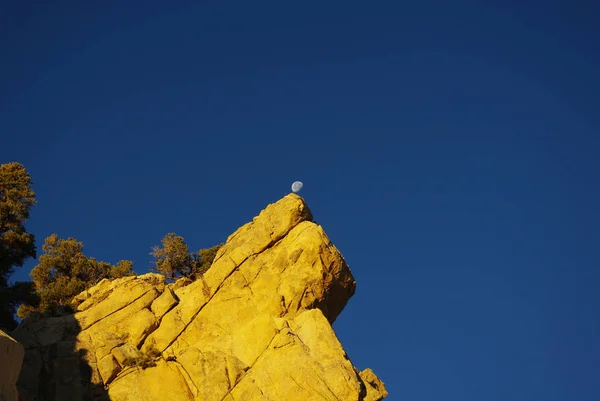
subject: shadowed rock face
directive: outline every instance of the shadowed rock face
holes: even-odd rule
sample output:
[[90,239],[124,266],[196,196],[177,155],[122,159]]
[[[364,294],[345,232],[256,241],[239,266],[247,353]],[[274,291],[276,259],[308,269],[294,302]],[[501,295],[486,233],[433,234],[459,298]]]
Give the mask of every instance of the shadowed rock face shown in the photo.
[[2,331],[0,331],[0,400],[5,401],[17,401],[18,397],[16,385],[16,382],[20,372],[24,354],[23,346],[17,342],[12,338]]
[[64,400],[103,399],[115,401],[185,400],[230,401],[255,400],[292,401],[321,400],[378,401],[387,395],[384,385],[369,368],[360,374],[352,365],[330,326],[355,291],[356,283],[341,254],[331,243],[319,225],[313,224],[311,212],[299,196],[291,194],[264,209],[252,222],[243,226],[230,236],[204,277],[194,282],[184,279],[168,285],[162,275],[150,274],[111,281],[105,280],[75,298],[79,305],[75,314],[51,318],[28,318],[12,333],[26,348],[25,361],[18,385],[25,400]]

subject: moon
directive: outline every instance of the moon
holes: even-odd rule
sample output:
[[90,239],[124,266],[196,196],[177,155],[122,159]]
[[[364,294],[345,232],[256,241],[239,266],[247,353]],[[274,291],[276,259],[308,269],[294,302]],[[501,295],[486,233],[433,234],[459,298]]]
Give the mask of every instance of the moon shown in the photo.
[[303,187],[303,183],[300,181],[296,181],[292,184],[291,188],[294,193],[295,193],[299,192],[302,188]]

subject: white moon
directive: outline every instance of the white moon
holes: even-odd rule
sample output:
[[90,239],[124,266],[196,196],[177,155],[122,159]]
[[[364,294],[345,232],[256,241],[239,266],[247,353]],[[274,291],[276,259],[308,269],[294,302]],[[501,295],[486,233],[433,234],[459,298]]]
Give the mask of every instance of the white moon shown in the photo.
[[295,193],[299,192],[302,188],[303,187],[303,183],[299,181],[295,181],[292,185],[291,190]]

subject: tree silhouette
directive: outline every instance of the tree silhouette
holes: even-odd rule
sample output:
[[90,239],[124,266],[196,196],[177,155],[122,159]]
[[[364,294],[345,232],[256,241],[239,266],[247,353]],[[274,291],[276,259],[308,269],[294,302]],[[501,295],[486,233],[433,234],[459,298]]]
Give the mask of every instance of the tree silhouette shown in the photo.
[[0,328],[11,330],[17,324],[13,316],[17,305],[26,301],[32,302],[31,285],[26,283],[16,283],[10,286],[8,280],[14,271],[14,267],[21,267],[27,259],[36,257],[35,240],[34,236],[26,231],[24,224],[29,218],[30,210],[35,204],[35,194],[31,187],[32,181],[24,166],[15,162],[0,165]]

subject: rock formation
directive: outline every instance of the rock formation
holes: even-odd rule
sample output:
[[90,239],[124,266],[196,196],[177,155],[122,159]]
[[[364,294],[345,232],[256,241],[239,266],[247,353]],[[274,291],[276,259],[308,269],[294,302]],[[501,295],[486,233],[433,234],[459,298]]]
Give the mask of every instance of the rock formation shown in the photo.
[[18,401],[18,396],[16,384],[19,375],[24,355],[24,349],[22,345],[17,342],[7,334],[0,330],[0,401]]
[[25,348],[25,360],[17,386],[26,401],[110,400],[114,401],[189,400],[224,401],[262,400],[282,401],[333,400],[378,401],[387,395],[384,385],[369,368],[359,373],[349,360],[331,326],[354,292],[356,283],[342,256],[326,236],[321,227],[312,222],[311,212],[299,196],[291,194],[268,207],[250,222],[233,233],[219,251],[210,269],[198,280],[181,279],[174,283],[167,283],[162,275],[149,274],[110,281],[104,280],[76,297],[77,313],[56,317],[29,316],[12,334]]

